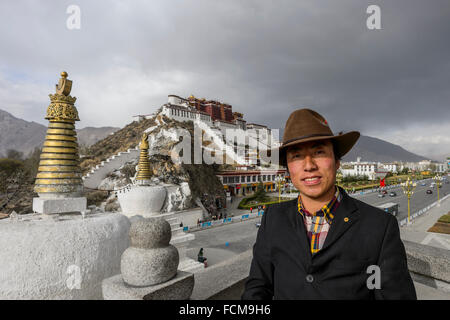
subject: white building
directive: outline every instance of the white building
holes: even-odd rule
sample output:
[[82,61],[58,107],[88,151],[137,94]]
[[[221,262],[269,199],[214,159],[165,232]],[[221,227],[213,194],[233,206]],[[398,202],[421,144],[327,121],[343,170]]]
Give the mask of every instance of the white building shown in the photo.
[[394,173],[398,173],[400,171],[398,170],[399,166],[395,163],[378,163],[380,169],[382,169],[388,172]]
[[[242,153],[241,149],[248,149],[246,153],[240,155],[246,158],[246,165],[253,165],[258,157],[257,153],[257,149],[262,150],[269,149],[273,146],[279,145],[278,137],[272,137],[272,131],[267,126],[253,123],[248,124],[243,118],[243,114],[236,112],[232,113],[232,109],[231,105],[221,103],[217,101],[208,101],[191,96],[187,99],[174,95],[168,95],[168,102],[161,107],[160,115],[161,114],[180,122],[193,121],[191,122],[199,121],[212,129],[212,131],[220,131],[224,140],[228,144],[235,148],[235,153],[239,146],[239,153]],[[132,118],[136,121],[141,121],[155,116],[155,114],[137,115]],[[230,133],[232,135],[227,135],[228,129],[237,130]],[[201,110],[209,110],[209,113]],[[214,120],[211,115],[216,116]],[[199,107],[200,102],[201,108]]]
[[355,163],[342,163],[340,170],[343,176],[343,177],[350,176],[367,176],[369,180],[374,180],[376,176],[376,172],[378,171],[378,166],[376,163],[364,162],[357,162]]
[[367,176],[369,180],[375,180],[381,177],[383,177],[389,172],[393,173],[397,173],[404,168],[397,163],[385,163],[377,162],[379,163],[371,162],[362,162],[360,157],[358,157],[356,162],[341,163],[341,167],[340,170],[343,176],[343,177],[350,176]]

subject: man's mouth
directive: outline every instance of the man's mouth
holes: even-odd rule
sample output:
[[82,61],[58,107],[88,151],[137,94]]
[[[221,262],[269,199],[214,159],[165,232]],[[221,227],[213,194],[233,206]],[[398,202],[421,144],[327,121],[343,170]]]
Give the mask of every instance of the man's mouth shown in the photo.
[[310,177],[302,179],[303,183],[310,186],[311,185],[316,185],[320,183],[321,181],[321,177],[319,176],[313,176],[315,177]]

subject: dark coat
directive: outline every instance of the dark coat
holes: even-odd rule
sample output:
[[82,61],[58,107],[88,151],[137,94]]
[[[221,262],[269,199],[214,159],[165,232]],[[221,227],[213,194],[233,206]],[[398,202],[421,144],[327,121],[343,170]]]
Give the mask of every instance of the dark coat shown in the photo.
[[[408,270],[405,249],[400,237],[398,223],[395,217],[377,208],[350,197],[341,189],[343,197],[336,213],[323,247],[319,252],[312,256],[302,216],[298,212],[296,199],[268,207],[262,219],[253,251],[253,258],[249,275],[242,298],[246,300],[257,299],[416,299],[416,292]],[[374,271],[366,269],[371,265],[376,265],[380,268],[381,284],[380,289],[368,289],[367,282],[373,283]]]

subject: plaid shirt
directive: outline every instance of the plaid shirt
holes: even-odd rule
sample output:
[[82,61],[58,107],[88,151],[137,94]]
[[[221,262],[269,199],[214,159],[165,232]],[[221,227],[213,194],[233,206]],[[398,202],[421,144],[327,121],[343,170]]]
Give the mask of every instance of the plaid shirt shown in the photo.
[[336,188],[337,191],[329,203],[313,214],[309,212],[303,207],[301,197],[299,194],[298,201],[298,212],[302,215],[307,234],[310,244],[311,253],[313,254],[317,252],[322,248],[331,225],[334,217],[334,214],[340,203],[342,196],[339,191],[339,188]]

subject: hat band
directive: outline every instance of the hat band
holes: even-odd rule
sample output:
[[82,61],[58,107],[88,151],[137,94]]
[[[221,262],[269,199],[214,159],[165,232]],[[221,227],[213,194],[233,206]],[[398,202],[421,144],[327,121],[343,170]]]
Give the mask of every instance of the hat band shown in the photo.
[[288,140],[283,142],[283,145],[285,145],[291,142],[298,140],[300,140],[312,137],[321,136],[328,136],[333,137],[333,135],[327,134],[309,134],[311,135],[306,135],[294,138]]

